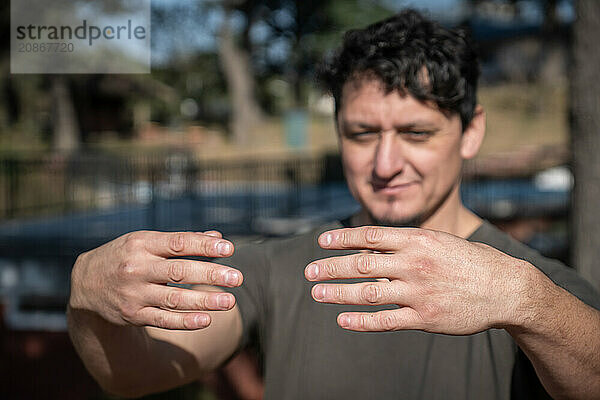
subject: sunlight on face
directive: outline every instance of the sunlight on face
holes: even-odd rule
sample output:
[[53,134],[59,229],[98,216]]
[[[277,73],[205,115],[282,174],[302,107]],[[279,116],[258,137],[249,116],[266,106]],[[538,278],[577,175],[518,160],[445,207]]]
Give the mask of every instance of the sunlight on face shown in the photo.
[[397,90],[387,95],[377,80],[364,80],[347,83],[344,87],[337,122],[342,159],[347,182],[352,193],[375,223],[387,225],[419,225],[442,207],[448,200],[452,191],[458,187],[462,163],[461,150],[461,123],[458,115],[449,115],[428,104],[419,101],[409,95],[402,96]]

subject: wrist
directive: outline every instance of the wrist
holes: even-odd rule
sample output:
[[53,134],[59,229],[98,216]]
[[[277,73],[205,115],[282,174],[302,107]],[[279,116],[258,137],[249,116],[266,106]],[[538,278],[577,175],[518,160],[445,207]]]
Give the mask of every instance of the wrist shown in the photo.
[[82,271],[85,267],[85,263],[86,253],[83,253],[78,256],[76,261],[71,271],[71,279],[70,294],[68,306],[72,309],[89,309],[87,302],[81,286],[83,271]]
[[537,332],[540,328],[540,323],[544,321],[547,310],[552,308],[552,305],[557,296],[555,291],[556,287],[543,273],[530,263],[520,259],[520,264],[517,269],[519,272],[517,282],[517,289],[509,296],[512,300],[512,305],[504,327],[511,334],[516,333]]

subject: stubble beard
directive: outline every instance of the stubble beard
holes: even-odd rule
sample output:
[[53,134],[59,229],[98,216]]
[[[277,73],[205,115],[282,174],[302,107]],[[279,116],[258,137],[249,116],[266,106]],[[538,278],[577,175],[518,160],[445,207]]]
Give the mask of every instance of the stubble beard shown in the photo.
[[424,220],[423,215],[419,215],[411,217],[405,218],[396,218],[392,216],[384,216],[380,218],[375,217],[368,211],[367,211],[370,219],[374,225],[383,226],[396,227],[400,228],[407,227],[417,227],[421,226]]
[[363,206],[364,209],[373,224],[382,226],[397,227],[401,228],[404,227],[413,227],[418,228],[422,226],[427,220],[433,216],[436,211],[441,208],[442,204],[444,204],[452,192],[452,186],[445,194],[442,198],[440,198],[433,208],[429,209],[421,210],[421,212],[409,217],[397,218],[392,215],[385,215],[379,218],[374,216],[369,209]]

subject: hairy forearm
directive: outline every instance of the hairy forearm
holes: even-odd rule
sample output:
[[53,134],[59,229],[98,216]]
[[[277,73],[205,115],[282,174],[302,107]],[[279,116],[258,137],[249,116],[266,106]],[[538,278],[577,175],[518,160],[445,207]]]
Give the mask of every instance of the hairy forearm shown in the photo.
[[553,398],[584,399],[600,398],[600,312],[588,306],[566,291],[554,284],[540,272],[535,274],[526,300],[522,303],[520,311],[521,317],[515,325],[506,329],[531,361],[542,384]]
[[[198,376],[185,376],[184,371],[197,371],[196,361],[192,355],[177,347],[163,341],[152,339],[144,327],[114,325],[92,312],[69,307],[67,312],[70,338],[88,370],[104,390],[121,396],[134,397],[167,389],[194,380]],[[182,362],[190,365],[181,366]]]

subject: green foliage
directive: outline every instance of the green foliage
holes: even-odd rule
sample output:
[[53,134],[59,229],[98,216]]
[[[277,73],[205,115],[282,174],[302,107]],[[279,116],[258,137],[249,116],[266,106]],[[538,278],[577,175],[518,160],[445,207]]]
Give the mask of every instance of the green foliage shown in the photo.
[[[240,44],[247,47],[252,55],[259,84],[268,84],[270,77],[278,76],[288,83],[294,103],[301,106],[305,105],[307,92],[311,89],[315,68],[326,53],[338,45],[342,34],[348,29],[362,27],[379,19],[389,16],[392,12],[382,1],[362,0],[335,1],[331,0],[297,0],[293,1],[277,0],[258,0],[237,2],[233,8],[243,16],[244,25],[240,30]],[[254,30],[261,33],[251,41],[249,37]],[[259,89],[265,94],[265,87]]]
[[[127,138],[133,125],[133,111],[141,102],[151,108],[151,121],[170,126],[190,122],[180,114],[181,100],[192,99],[199,105],[196,119],[205,124],[226,125],[231,112],[226,85],[217,54],[218,34],[225,10],[233,11],[238,45],[250,55],[258,101],[267,112],[278,115],[291,107],[304,106],[313,87],[313,76],[316,66],[326,53],[338,45],[342,33],[350,28],[363,26],[392,13],[382,0],[251,0],[223,1],[153,3],[153,51],[160,62],[154,62],[152,75],[105,77],[92,75],[68,76],[78,118],[82,123],[82,141],[89,140],[91,134],[96,142],[105,132],[116,132]],[[9,149],[32,147],[38,149],[47,148],[52,141],[53,116],[56,112],[46,76],[39,75],[19,76],[6,73],[0,77],[0,148]],[[7,72],[9,67],[8,36],[0,56],[0,69]],[[0,23],[7,31],[10,21],[8,3],[0,8]],[[112,123],[105,115],[113,115],[120,123]],[[119,0],[111,0],[111,7],[119,7]],[[123,105],[115,116],[114,108],[118,103]],[[101,109],[107,104],[112,104],[112,108]]]

